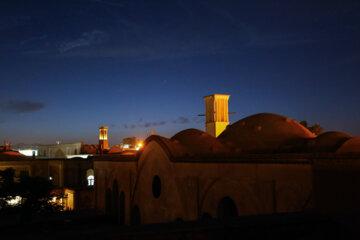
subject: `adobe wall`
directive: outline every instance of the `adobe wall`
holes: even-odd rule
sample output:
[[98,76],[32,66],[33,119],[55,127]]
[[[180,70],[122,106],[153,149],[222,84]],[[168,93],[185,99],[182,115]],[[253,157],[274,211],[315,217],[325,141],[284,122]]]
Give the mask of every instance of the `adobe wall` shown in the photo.
[[323,213],[333,215],[360,215],[360,193],[359,189],[360,185],[360,154],[334,154],[331,156],[313,159],[314,175],[315,205],[317,210]]
[[[205,214],[214,218],[218,215],[218,206],[221,199],[228,197],[232,199],[236,206],[238,215],[264,214],[278,212],[295,212],[313,208],[312,193],[312,164],[288,160],[287,163],[274,163],[252,162],[242,163],[238,162],[226,163],[172,162],[164,150],[154,140],[147,145],[138,162],[138,175],[133,204],[140,209],[141,223],[169,222],[179,220],[197,220]],[[161,191],[159,197],[154,196],[152,184],[156,175],[161,179]]]
[[[95,181],[95,206],[97,210],[102,213],[111,215],[116,218],[120,218],[124,214],[124,220],[126,224],[130,224],[130,205],[132,193],[136,179],[136,161],[116,161],[104,159],[99,158],[98,160],[94,161]],[[124,199],[124,213],[121,213],[120,202],[120,195],[123,193]],[[115,189],[117,184],[117,192]],[[115,195],[119,197],[113,196]],[[118,221],[122,221],[121,219]]]

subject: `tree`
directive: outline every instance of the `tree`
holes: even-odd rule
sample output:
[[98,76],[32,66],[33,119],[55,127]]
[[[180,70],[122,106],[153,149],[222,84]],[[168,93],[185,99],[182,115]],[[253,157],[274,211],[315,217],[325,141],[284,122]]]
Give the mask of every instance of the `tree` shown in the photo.
[[317,136],[321,134],[323,131],[323,127],[320,126],[320,124],[315,124],[311,126],[308,128],[308,129]]
[[40,177],[23,175],[17,178],[13,169],[9,168],[0,172],[0,213],[31,213],[48,212],[52,212],[60,210],[61,206],[55,202],[51,201],[55,197],[59,197],[51,193],[53,187],[52,182],[44,178]]
[[317,136],[321,134],[323,131],[323,126],[322,128],[320,124],[313,124],[312,126],[308,126],[308,124],[306,120],[302,120],[304,121],[300,121],[300,124],[307,128],[310,131]]

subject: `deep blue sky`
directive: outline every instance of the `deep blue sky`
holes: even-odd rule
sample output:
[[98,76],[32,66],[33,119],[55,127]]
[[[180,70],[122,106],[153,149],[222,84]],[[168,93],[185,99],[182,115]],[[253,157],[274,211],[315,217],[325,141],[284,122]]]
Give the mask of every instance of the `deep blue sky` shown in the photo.
[[105,125],[109,126],[110,145],[120,143],[123,137],[133,136],[145,137],[151,129],[156,129],[158,134],[168,137],[185,128],[195,128],[204,129],[204,119],[196,115],[204,112],[204,102],[202,97],[213,93],[230,94],[229,108],[236,113],[230,117],[231,123],[254,113],[269,112],[281,114],[300,121],[307,120],[310,124],[320,123],[326,131],[336,130],[360,136],[360,1],[244,1],[166,0],[162,1],[70,0],[34,1],[0,0],[0,7],[0,141],[9,141],[13,143],[54,143],[57,139],[63,142],[82,141],[96,144],[98,135],[98,126]]

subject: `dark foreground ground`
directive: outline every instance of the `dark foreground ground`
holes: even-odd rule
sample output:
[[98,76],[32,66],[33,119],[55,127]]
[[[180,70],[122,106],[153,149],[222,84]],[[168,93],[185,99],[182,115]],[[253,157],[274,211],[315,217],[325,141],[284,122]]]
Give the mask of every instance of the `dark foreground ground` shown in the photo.
[[2,218],[0,229],[0,239],[35,239],[39,240],[48,239],[52,240],[93,239],[179,239],[192,239],[196,240],[205,239],[297,239],[301,240],[310,239],[360,239],[355,235],[356,229],[354,226],[340,223],[328,217],[312,213],[280,214],[273,215],[251,216],[238,217],[224,220],[218,220],[214,219],[190,222],[177,222],[161,224],[141,225],[128,227],[120,226],[114,223],[108,218],[88,212],[86,213],[64,213],[54,216],[37,216],[30,221],[28,220],[23,223],[19,223],[19,216],[15,220],[10,218],[6,219]]

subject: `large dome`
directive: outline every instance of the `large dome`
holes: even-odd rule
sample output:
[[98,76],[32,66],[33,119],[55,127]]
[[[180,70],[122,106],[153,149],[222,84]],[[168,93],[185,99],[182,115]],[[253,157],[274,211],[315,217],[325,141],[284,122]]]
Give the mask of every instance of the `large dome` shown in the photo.
[[294,120],[281,115],[266,113],[260,113],[242,119],[227,127],[227,128],[218,138],[230,146],[241,152],[281,152],[302,151],[306,144],[305,139],[314,138],[316,136],[306,128]]
[[317,138],[310,142],[309,147],[309,151],[312,152],[334,152],[345,142],[351,138],[351,136],[347,134],[341,132],[331,131],[332,132],[327,132],[320,134]]
[[186,148],[187,152],[193,155],[204,155],[221,154],[229,152],[229,150],[224,144],[214,137],[200,130],[196,129],[187,129],[178,133],[171,138],[172,142],[179,143]]
[[337,149],[337,153],[349,153],[360,152],[360,136],[356,136],[358,137],[354,137],[344,142],[341,147]]

